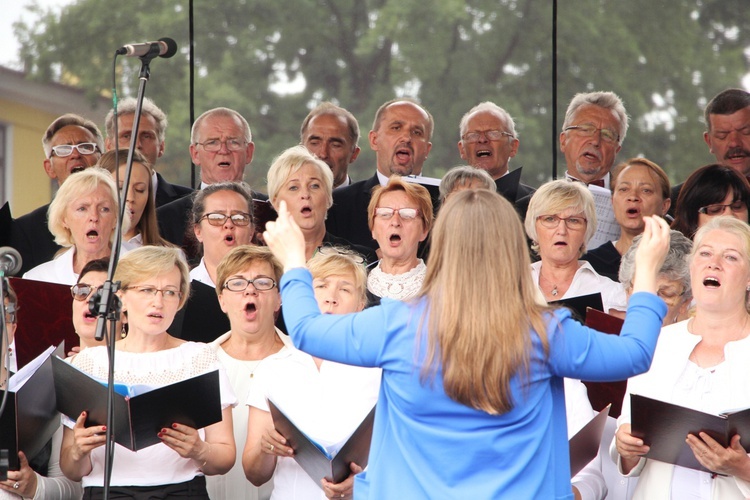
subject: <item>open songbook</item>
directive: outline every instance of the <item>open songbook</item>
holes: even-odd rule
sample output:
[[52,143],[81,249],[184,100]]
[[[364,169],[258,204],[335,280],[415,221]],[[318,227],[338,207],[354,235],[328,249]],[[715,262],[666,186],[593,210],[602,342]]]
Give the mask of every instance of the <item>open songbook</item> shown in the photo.
[[[640,438],[651,448],[644,457],[696,470],[707,471],[697,460],[686,442],[687,434],[693,434],[697,436],[699,432],[705,432],[724,447],[728,447],[732,437],[736,434],[743,436],[750,436],[750,408],[717,415],[710,414],[635,394],[631,394],[631,417],[632,435]],[[750,440],[742,440],[746,451],[750,452]]]
[[267,400],[276,430],[286,439],[288,444],[294,451],[294,459],[316,483],[322,488],[321,481],[324,478],[335,483],[339,483],[346,479],[351,473],[349,465],[352,461],[363,468],[367,467],[374,420],[375,406],[368,414],[357,428],[345,442],[326,447],[322,446],[311,439],[294,424],[272,401]]
[[[117,383],[114,399],[115,420],[114,435],[115,442],[131,450],[136,451],[161,442],[156,434],[162,429],[178,423],[198,429],[221,421],[222,417],[218,370],[210,372],[172,384],[144,392],[144,386],[125,387]],[[57,409],[74,421],[85,410],[87,414],[86,426],[106,424],[107,392],[106,382],[96,379],[58,358],[53,358],[54,387],[57,398]],[[133,396],[126,396],[121,393],[126,391]]]
[[[56,349],[51,346],[22,368],[10,378],[8,385],[8,395],[6,405],[0,420],[0,449],[9,449],[9,470],[19,470],[18,451],[22,451],[30,460],[40,452],[60,425],[60,419],[56,408],[51,358],[64,352],[63,343]],[[0,391],[1,400],[5,391]]]
[[571,478],[577,474],[589,463],[595,458],[598,453],[602,437],[609,412],[610,406],[607,406],[573,436],[569,440],[569,446]]

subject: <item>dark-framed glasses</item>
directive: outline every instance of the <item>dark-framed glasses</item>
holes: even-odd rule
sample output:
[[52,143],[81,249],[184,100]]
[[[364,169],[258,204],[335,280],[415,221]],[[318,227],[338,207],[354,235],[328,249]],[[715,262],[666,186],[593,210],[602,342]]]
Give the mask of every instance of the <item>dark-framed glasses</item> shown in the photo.
[[220,139],[212,139],[202,142],[203,143],[196,142],[195,145],[199,145],[209,152],[219,152],[224,144],[229,151],[238,151],[244,148],[247,144],[247,142],[241,139],[235,138],[230,138],[222,142]]
[[699,213],[711,216],[716,216],[720,215],[724,213],[726,208],[730,208],[732,212],[737,213],[741,212],[745,209],[747,209],[747,206],[743,200],[737,200],[730,204],[714,204],[698,208]]
[[583,124],[581,125],[575,125],[566,127],[563,131],[573,131],[579,135],[585,137],[591,137],[600,131],[602,140],[609,143],[615,143],[619,142],[619,134],[613,130],[608,128],[598,128],[592,124]]
[[182,293],[180,291],[173,289],[160,289],[150,286],[132,286],[128,287],[124,287],[123,290],[132,290],[138,297],[149,298],[156,297],[159,292],[162,294],[163,300],[168,301],[178,300],[182,297]]
[[686,292],[686,289],[679,293],[675,290],[670,288],[658,288],[657,294],[669,307],[674,306],[679,303]]
[[331,256],[339,255],[347,257],[351,259],[354,263],[359,264],[364,264],[365,260],[363,256],[357,252],[351,249],[327,245],[317,247],[317,252],[322,255]]
[[84,283],[79,283],[74,285],[70,288],[73,299],[77,301],[85,301],[96,291],[102,287],[98,286],[94,286]]
[[206,213],[196,222],[198,223],[205,219],[211,226],[223,226],[229,218],[235,226],[247,226],[251,223],[252,219],[251,215],[246,213],[236,213],[229,215],[218,212]]
[[537,221],[543,226],[550,229],[558,228],[560,221],[564,221],[567,228],[571,230],[579,230],[585,228],[588,220],[582,216],[560,217],[556,215],[542,215],[537,217]]
[[233,292],[244,292],[250,284],[258,291],[267,291],[276,287],[276,281],[269,277],[263,276],[259,276],[251,280],[249,280],[243,277],[238,276],[230,278],[224,283],[223,288]]
[[98,151],[98,146],[94,143],[81,143],[74,145],[63,145],[53,146],[50,156],[54,155],[60,157],[66,157],[71,155],[74,149],[78,151],[79,154],[84,155],[89,155],[94,153]]
[[510,133],[498,130],[487,130],[485,131],[474,131],[466,133],[462,138],[465,142],[470,143],[475,143],[479,141],[483,135],[487,140],[492,141],[500,140],[504,135],[510,138],[514,138],[514,135]]
[[406,208],[396,209],[388,207],[375,207],[375,216],[381,219],[385,220],[389,220],[393,217],[394,213],[398,213],[400,218],[404,220],[412,220],[416,218],[420,213],[420,209],[410,208]]

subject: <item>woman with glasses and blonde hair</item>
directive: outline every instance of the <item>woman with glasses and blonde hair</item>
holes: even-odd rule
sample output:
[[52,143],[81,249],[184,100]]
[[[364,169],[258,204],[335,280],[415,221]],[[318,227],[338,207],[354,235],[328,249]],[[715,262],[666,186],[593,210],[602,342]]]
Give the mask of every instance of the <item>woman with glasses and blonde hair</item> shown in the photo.
[[190,272],[190,278],[215,288],[217,268],[220,262],[229,251],[239,246],[251,244],[254,234],[253,207],[252,191],[245,183],[231,182],[220,182],[208,186],[196,192],[192,210],[193,231],[196,238],[202,247],[202,255],[200,263]]
[[613,309],[625,311],[627,302],[625,291],[620,284],[598,274],[587,261],[579,260],[586,250],[585,244],[596,231],[596,215],[593,197],[584,184],[565,180],[556,180],[542,185],[531,198],[525,220],[526,235],[532,240],[532,249],[541,259],[531,265],[533,279],[546,300],[550,302],[600,292],[605,313]]
[[276,210],[283,200],[305,236],[306,254],[310,259],[322,246],[334,245],[352,249],[361,254],[368,262],[375,260],[373,252],[359,245],[354,245],[342,238],[327,232],[325,223],[329,210],[333,203],[333,174],[330,167],[311,153],[305,146],[294,146],[281,153],[272,164],[267,174],[269,199]]
[[236,460],[232,469],[224,475],[217,475],[206,478],[210,498],[245,500],[265,500],[269,498],[274,483],[264,481],[255,486],[246,479],[242,466],[242,453],[248,432],[248,409],[244,399],[256,382],[256,372],[268,357],[291,345],[289,338],[274,326],[276,316],[282,305],[277,285],[282,273],[281,266],[267,247],[243,245],[229,251],[217,268],[218,285],[216,291],[220,305],[230,322],[230,331],[219,337],[210,344],[219,359],[225,367],[234,392],[242,399],[232,412],[233,429],[236,446]]
[[[256,381],[248,394],[249,416],[248,432],[242,462],[247,478],[254,484],[262,484],[273,478],[273,499],[294,498],[298,500],[329,498],[351,498],[354,476],[363,469],[356,463],[348,463],[351,473],[348,478],[337,484],[325,480],[318,485],[293,458],[294,451],[280,433],[275,430],[267,399],[271,401],[308,436],[322,446],[338,446],[355,430],[377,402],[381,373],[381,369],[356,367],[317,358],[289,346],[265,360],[256,373]],[[312,275],[315,299],[323,314],[339,315],[362,311],[366,301],[366,272],[360,256],[340,247],[325,247],[323,251],[317,253],[306,263]],[[327,397],[334,393],[341,397]]]
[[553,309],[541,303],[531,273],[526,239],[513,206],[499,195],[485,190],[467,190],[451,196],[438,217],[433,233],[427,275],[419,295],[406,302],[391,300],[358,313],[338,317],[321,314],[314,294],[312,277],[305,267],[303,238],[283,204],[277,221],[267,225],[264,238],[286,269],[281,281],[282,300],[296,305],[283,310],[294,346],[312,355],[342,363],[383,368],[368,469],[355,477],[354,493],[359,498],[572,498],[562,377],[575,376],[596,380],[622,379],[647,370],[666,307],[655,294],[655,277],[668,248],[668,228],[662,220],[648,218],[638,257],[634,290],[621,336],[605,335],[584,327],[571,318],[569,309]]
[[368,220],[370,229],[379,246],[380,259],[375,267],[371,268],[368,278],[367,286],[370,303],[377,303],[384,297],[401,300],[405,300],[414,296],[419,292],[426,274],[426,266],[423,260],[418,257],[419,245],[427,238],[433,222],[433,210],[431,198],[427,189],[420,185],[406,182],[399,176],[390,176],[387,185],[376,187],[373,191],[368,208]]
[[[129,327],[128,337],[116,342],[114,377],[117,383],[160,387],[219,369],[222,420],[201,430],[177,423],[158,432],[161,443],[134,452],[115,443],[110,494],[126,497],[183,495],[192,498],[207,498],[204,475],[225,474],[234,465],[235,455],[231,410],[236,401],[224,371],[213,350],[206,344],[187,342],[171,336],[166,331],[178,310],[184,305],[190,290],[188,269],[180,250],[173,248],[148,246],[131,251],[120,260],[114,279],[122,284],[118,292]],[[75,421],[66,420],[61,455],[61,467],[68,478],[82,481],[85,500],[103,497],[105,426],[99,425],[85,426],[87,414],[83,412]],[[95,378],[107,380],[109,360],[106,345],[83,350],[71,360],[71,364]]]
[[733,168],[718,164],[710,164],[695,170],[687,179],[683,185],[677,198],[674,220],[671,227],[683,233],[687,237],[692,240],[697,230],[713,218],[724,215],[734,217],[747,223],[750,204],[750,184],[747,179]]

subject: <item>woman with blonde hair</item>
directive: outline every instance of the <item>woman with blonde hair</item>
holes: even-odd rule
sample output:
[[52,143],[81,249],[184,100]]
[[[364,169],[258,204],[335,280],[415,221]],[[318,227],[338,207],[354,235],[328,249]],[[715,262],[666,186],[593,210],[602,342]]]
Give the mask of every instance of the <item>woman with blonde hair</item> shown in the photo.
[[333,202],[333,175],[330,167],[311,153],[302,145],[289,148],[281,153],[274,161],[269,169],[267,177],[269,200],[276,210],[283,200],[305,236],[306,254],[309,260],[320,247],[334,245],[353,249],[369,261],[375,260],[372,252],[362,246],[354,245],[342,238],[327,232],[325,222]]
[[710,472],[696,470],[655,460],[644,456],[651,448],[631,433],[631,393],[716,415],[750,406],[750,392],[747,381],[750,377],[750,313],[747,302],[750,286],[750,225],[733,217],[721,216],[712,218],[695,233],[693,248],[688,260],[694,312],[691,318],[664,327],[656,347],[652,365],[648,372],[629,380],[612,452],[621,474],[639,477],[633,499],[682,498],[709,500],[740,500],[750,497],[750,458],[740,441],[747,444],[747,436],[734,433],[726,447],[704,432],[694,432],[683,437],[689,448],[680,453],[691,453],[700,465]]
[[[161,443],[134,452],[118,444],[114,444],[114,465],[110,482],[112,495],[128,498],[167,498],[171,495],[207,499],[205,475],[225,474],[235,462],[235,446],[232,433],[232,408],[236,401],[225,372],[211,347],[205,344],[184,341],[170,335],[166,332],[178,310],[184,306],[190,291],[188,268],[180,250],[175,248],[148,246],[132,250],[120,260],[114,278],[121,286],[118,292],[129,327],[127,338],[116,341],[114,376],[116,382],[132,385],[164,386],[219,369],[222,420],[203,429],[197,429],[176,422],[158,432]],[[103,497],[105,426],[99,425],[85,426],[87,415],[85,410],[74,422],[66,418],[61,455],[61,467],[67,477],[82,481],[85,499],[94,499]],[[109,364],[108,346],[86,348],[71,360],[72,365],[100,380],[107,380]]]
[[355,478],[355,496],[374,498],[572,498],[562,377],[573,376],[596,380],[622,379],[647,370],[666,307],[655,294],[655,276],[668,247],[668,228],[662,220],[649,218],[640,248],[633,294],[621,336],[610,336],[587,329],[572,319],[567,309],[551,309],[538,301],[538,292],[531,276],[526,240],[513,206],[498,194],[483,190],[469,190],[452,195],[442,210],[432,234],[432,249],[424,284],[419,294],[408,302],[388,301],[362,312],[341,317],[320,314],[305,265],[303,237],[283,204],[277,221],[266,226],[265,239],[286,269],[281,282],[282,300],[296,305],[283,310],[294,345],[309,354],[338,362],[383,368],[368,469]]
[[597,221],[593,195],[582,183],[565,180],[555,180],[542,185],[531,198],[525,218],[526,234],[532,242],[531,248],[541,259],[531,265],[532,275],[545,299],[549,302],[600,292],[605,313],[612,309],[625,311],[627,298],[621,284],[598,274],[588,261],[580,260],[586,249],[586,242],[596,233]]
[[[95,166],[73,174],[63,183],[48,210],[49,230],[55,237],[55,241],[63,247],[54,259],[35,267],[24,274],[24,278],[69,285],[74,285],[81,270],[88,261],[110,256],[118,210],[118,192],[111,175],[105,170]],[[129,224],[123,221],[123,231],[127,232]]]
[[[324,360],[309,355],[290,346],[265,359],[256,374],[256,382],[248,393],[249,417],[246,442],[243,454],[243,466],[250,482],[260,485],[273,478],[274,487],[271,499],[317,500],[323,498],[345,498],[351,495],[355,475],[362,470],[358,463],[348,464],[351,472],[347,479],[337,483],[325,480],[320,485],[310,478],[292,456],[294,451],[280,434],[275,430],[267,399],[271,400],[308,436],[316,442],[325,446],[334,446],[344,441],[360,424],[377,402],[381,370],[374,368],[362,368]],[[325,247],[306,263],[313,278],[314,294],[318,305],[324,314],[340,315],[361,311],[366,303],[366,273],[359,256],[339,247]],[[327,394],[339,394],[343,397],[327,398]]]

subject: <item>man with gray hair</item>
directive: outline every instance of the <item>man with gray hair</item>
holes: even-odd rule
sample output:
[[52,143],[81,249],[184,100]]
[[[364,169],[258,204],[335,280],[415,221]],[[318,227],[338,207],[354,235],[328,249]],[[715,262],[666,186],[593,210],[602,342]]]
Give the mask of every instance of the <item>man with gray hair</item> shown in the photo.
[[[136,149],[142,153],[149,162],[152,169],[152,182],[156,205],[158,207],[181,198],[191,193],[191,188],[169,183],[156,170],[156,161],[164,154],[166,129],[168,122],[166,114],[149,98],[144,98],[141,116],[138,125],[138,135],[136,141]],[[133,131],[137,100],[131,96],[118,102],[117,111],[117,119],[118,137],[115,141],[114,110],[110,109],[105,119],[105,126],[107,135],[105,146],[108,151],[117,147],[127,149],[130,144]]]
[[351,184],[351,179],[348,174],[348,166],[355,161],[360,152],[358,141],[360,137],[360,130],[357,120],[349,111],[330,102],[323,102],[311,110],[301,125],[300,134],[300,143],[330,167],[334,176],[333,188],[345,187]]
[[[59,187],[70,175],[83,170],[96,164],[103,152],[104,142],[101,132],[94,122],[75,114],[69,113],[59,117],[50,124],[42,138],[42,145],[46,156],[42,166],[49,177],[56,180]],[[21,274],[40,264],[51,260],[61,247],[55,243],[54,238],[47,225],[47,214],[49,203],[11,222],[10,245],[18,250],[22,257],[23,263]]]
[[588,186],[595,198],[598,224],[596,233],[587,244],[587,248],[594,249],[608,241],[616,240],[619,236],[620,230],[615,218],[611,203],[610,178],[610,171],[621,148],[628,129],[628,116],[621,100],[614,92],[593,92],[576,94],[568,106],[559,139],[561,151],[565,157],[567,168],[565,175],[568,180],[582,182]]
[[[246,119],[237,111],[223,107],[207,110],[195,120],[191,132],[191,143],[189,149],[193,163],[200,168],[201,188],[220,182],[242,182],[245,169],[252,161],[254,149],[250,127]],[[193,196],[187,196],[158,208],[157,212],[160,234],[168,241],[182,247],[189,259],[196,257],[196,250],[193,245],[192,226],[187,227],[193,203]],[[253,191],[253,199],[267,200],[267,195]]]
[[509,175],[508,163],[510,159],[516,155],[520,144],[513,119],[506,110],[488,100],[477,105],[464,114],[460,122],[460,138],[458,145],[460,156],[472,166],[486,171],[495,180],[497,191],[512,203],[525,196],[532,195],[535,189],[520,182],[520,171],[517,176]]

